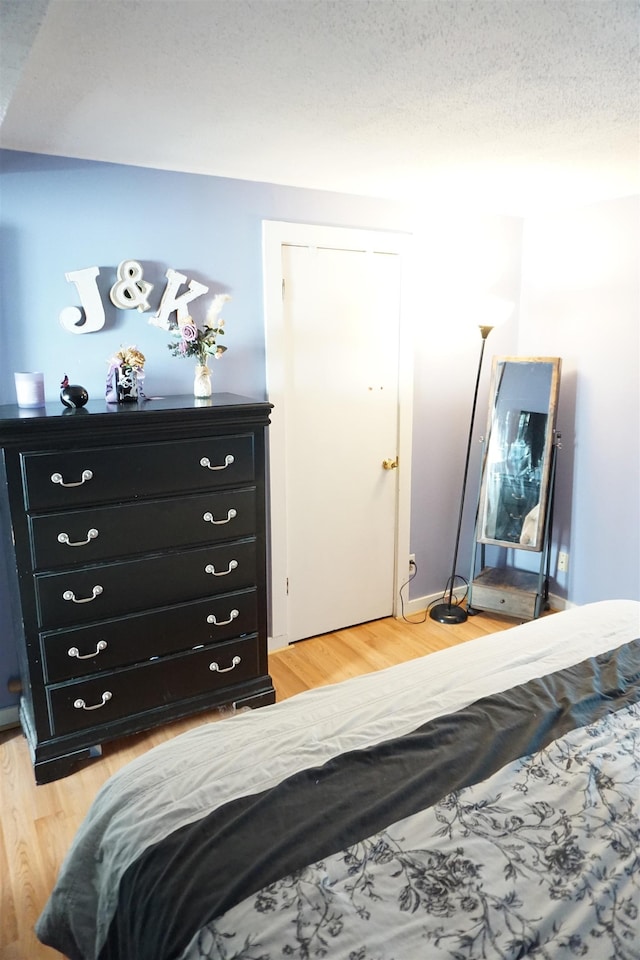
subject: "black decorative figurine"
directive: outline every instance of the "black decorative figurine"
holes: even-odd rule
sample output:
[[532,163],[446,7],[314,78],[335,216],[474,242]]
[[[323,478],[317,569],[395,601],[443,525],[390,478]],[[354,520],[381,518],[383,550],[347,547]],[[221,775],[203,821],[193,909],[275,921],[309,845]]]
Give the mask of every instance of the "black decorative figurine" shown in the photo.
[[61,384],[60,399],[64,406],[71,409],[83,407],[89,399],[88,394],[85,388],[79,385],[69,384],[68,376],[65,374],[64,378]]

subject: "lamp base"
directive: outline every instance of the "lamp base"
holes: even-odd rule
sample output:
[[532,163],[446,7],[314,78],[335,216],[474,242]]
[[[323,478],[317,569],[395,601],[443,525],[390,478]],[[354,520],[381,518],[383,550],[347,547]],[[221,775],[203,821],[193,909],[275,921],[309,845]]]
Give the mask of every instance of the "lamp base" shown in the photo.
[[460,605],[446,602],[435,605],[430,611],[430,617],[438,622],[449,625],[462,623],[466,621],[468,617],[467,611]]

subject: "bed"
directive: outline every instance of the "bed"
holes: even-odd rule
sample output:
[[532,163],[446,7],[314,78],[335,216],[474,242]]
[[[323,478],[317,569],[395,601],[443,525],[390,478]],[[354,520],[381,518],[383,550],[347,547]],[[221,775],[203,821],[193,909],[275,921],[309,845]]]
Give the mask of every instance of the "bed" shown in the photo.
[[74,960],[278,960],[327,957],[331,960],[474,960],[523,957],[639,960],[640,948],[640,602],[603,601],[549,616],[369,675],[306,692],[281,703],[200,726],[149,751],[114,775],[101,789],[75,839],[36,929],[41,940]]

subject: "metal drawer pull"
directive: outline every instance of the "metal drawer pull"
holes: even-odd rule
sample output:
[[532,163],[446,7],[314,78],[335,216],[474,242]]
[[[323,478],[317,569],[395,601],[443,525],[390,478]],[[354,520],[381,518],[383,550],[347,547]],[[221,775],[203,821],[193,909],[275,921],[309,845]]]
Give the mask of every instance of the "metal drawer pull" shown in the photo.
[[227,513],[227,517],[224,519],[216,520],[211,512],[207,512],[203,515],[203,519],[205,522],[209,522],[216,525],[225,524],[237,516],[237,512],[235,508],[230,508]]
[[68,656],[73,658],[82,659],[90,659],[96,656],[107,648],[107,642],[101,639],[97,644],[95,652],[84,655],[81,655],[77,647],[73,647],[68,650]]
[[87,706],[84,700],[80,698],[75,700],[73,705],[75,709],[94,710],[99,709],[105,705],[112,697],[112,693],[107,690],[102,695],[101,702],[91,706]]
[[216,672],[223,673],[232,671],[237,666],[241,663],[241,657],[237,655],[232,658],[231,666],[225,668],[221,668],[217,662],[210,663],[209,668],[211,671]]
[[82,472],[81,480],[74,482],[65,482],[61,474],[57,473],[52,474],[51,478],[51,482],[55,484],[59,484],[65,487],[74,487],[82,485],[93,477],[92,471],[87,469]]
[[87,538],[83,541],[71,542],[68,534],[63,532],[58,535],[57,539],[59,543],[74,547],[82,546],[88,544],[91,540],[96,539],[99,535],[98,529],[92,528],[87,531]]
[[234,456],[228,453],[225,457],[223,465],[212,466],[209,458],[205,457],[201,458],[200,463],[201,466],[209,469],[210,470],[221,470],[225,469],[229,466],[234,462]]
[[230,623],[239,616],[239,612],[237,609],[233,609],[230,611],[230,615],[228,619],[223,621],[218,621],[213,613],[206,617],[207,623],[212,624],[217,626],[226,625]]
[[68,590],[63,593],[63,599],[67,601],[72,601],[75,603],[85,603],[90,602],[97,598],[103,591],[103,587],[99,585],[95,585],[92,591],[92,596],[78,599],[72,591]]
[[227,570],[217,572],[213,564],[207,564],[204,569],[205,569],[205,573],[210,574],[214,576],[224,576],[229,574],[238,567],[238,560],[232,559],[229,563]]

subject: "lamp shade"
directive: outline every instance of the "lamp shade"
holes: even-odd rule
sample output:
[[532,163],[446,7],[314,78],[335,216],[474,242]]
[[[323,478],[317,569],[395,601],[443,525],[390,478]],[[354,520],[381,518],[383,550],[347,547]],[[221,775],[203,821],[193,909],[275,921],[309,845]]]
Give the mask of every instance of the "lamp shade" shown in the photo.
[[507,322],[510,318],[513,312],[515,306],[513,302],[506,299],[495,296],[487,296],[479,301],[473,314],[474,318],[478,325],[493,328],[500,326]]

